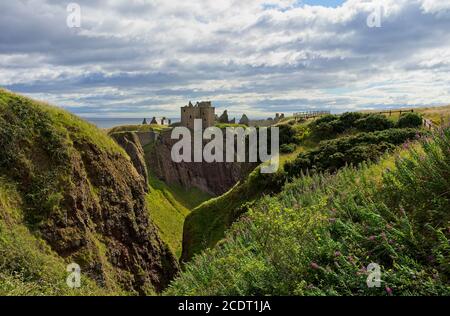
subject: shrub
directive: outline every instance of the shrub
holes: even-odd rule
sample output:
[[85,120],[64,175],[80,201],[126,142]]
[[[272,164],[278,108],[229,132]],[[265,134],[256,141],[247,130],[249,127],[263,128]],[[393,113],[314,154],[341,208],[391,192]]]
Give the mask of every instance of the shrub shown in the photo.
[[317,119],[313,122],[312,121],[311,126],[319,125],[323,123],[329,123],[333,121],[335,121],[339,119],[339,116],[331,114],[329,114],[327,115],[321,116],[321,117]]
[[[282,145],[286,144],[287,145],[292,144],[290,145],[300,144],[303,139],[309,135],[310,130],[307,126],[300,124],[293,125],[288,123],[284,124],[280,124],[276,126],[279,127],[279,144]],[[270,135],[270,128],[269,133]]]
[[295,136],[296,134],[294,129],[293,126],[292,126],[288,124],[283,124],[278,126],[279,128],[279,141],[280,145],[287,144],[295,143],[296,141]]
[[282,144],[280,147],[280,152],[283,153],[290,153],[294,152],[296,147],[295,144]]
[[338,133],[343,131],[346,128],[339,122],[339,116],[335,115],[325,115],[312,122],[310,125],[311,130],[314,136],[320,139],[328,138],[332,137]]
[[354,126],[354,123],[358,120],[363,118],[367,116],[369,114],[366,114],[358,112],[346,112],[342,114],[339,119],[347,126]]
[[371,114],[367,116],[359,119],[355,122],[355,126],[358,130],[362,131],[371,132],[384,130],[389,129],[394,127],[394,126],[393,122],[383,115],[379,114]]
[[421,126],[422,124],[422,117],[420,114],[411,112],[410,113],[406,113],[402,114],[397,123],[397,127],[402,128],[417,128]]
[[351,164],[355,165],[367,160],[374,161],[385,152],[404,142],[417,136],[417,131],[413,129],[389,129],[389,130],[370,133],[363,133],[353,136],[348,136],[321,142],[318,148],[305,152],[300,153],[298,157],[293,161],[285,163],[284,169],[290,177],[294,177],[306,172],[307,170],[324,171],[334,171],[345,166],[347,164]]
[[422,119],[420,115],[413,113],[404,114],[396,125],[384,115],[378,114],[370,114],[355,112],[346,112],[339,116],[335,115],[327,115],[320,118],[310,124],[311,131],[316,138],[321,139],[328,139],[336,137],[337,135],[353,129],[364,132],[369,132],[380,131],[396,127],[401,128],[418,128],[422,123]]

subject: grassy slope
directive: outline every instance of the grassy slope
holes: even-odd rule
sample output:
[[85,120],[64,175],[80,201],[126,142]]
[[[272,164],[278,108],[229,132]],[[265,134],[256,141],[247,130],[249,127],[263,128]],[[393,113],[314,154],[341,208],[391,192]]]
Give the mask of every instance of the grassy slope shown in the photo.
[[[207,250],[185,266],[185,270],[166,292],[170,295],[450,295],[450,249],[449,245],[450,197],[448,189],[450,185],[450,129],[445,134],[435,135],[434,140],[424,140],[422,144],[386,157],[376,164],[364,164],[358,169],[346,168],[334,175],[321,175],[305,176],[287,185],[279,195],[265,198],[252,208],[227,234],[225,239],[213,249]],[[381,265],[381,287],[368,288],[366,282],[369,273],[365,268],[372,262]]]
[[[101,295],[119,293],[105,290],[100,288],[86,276],[82,276],[83,288],[74,290],[69,289],[65,283],[67,262],[52,251],[43,239],[29,229],[29,223],[24,219],[25,215],[22,197],[15,188],[15,184],[0,174],[0,294],[12,295]],[[94,126],[64,111],[40,102],[32,101],[4,90],[0,89],[0,110],[4,116],[8,114],[10,104],[21,102],[27,105],[22,107],[24,114],[21,118],[21,124],[16,125],[17,131],[2,130],[3,136],[12,133],[12,137],[19,135],[27,135],[27,131],[20,126],[30,126],[36,122],[35,118],[24,115],[27,110],[44,112],[49,121],[41,123],[51,125],[50,135],[71,135],[64,140],[69,147],[72,140],[83,139],[96,144],[101,148],[107,151],[117,153],[124,153],[118,145]],[[34,146],[33,139],[38,135],[29,135],[28,143],[21,145],[29,147],[32,151]],[[10,153],[0,152],[3,158]]]
[[[148,209],[150,210],[150,215],[156,225],[159,229],[162,238],[169,246],[174,253],[179,258],[181,254],[182,239],[183,233],[183,226],[186,218],[194,208],[211,198],[210,195],[196,188],[186,189],[178,185],[168,184],[156,178],[152,173],[150,167],[148,167],[149,187],[149,192],[147,196]],[[151,143],[143,147],[146,156],[151,155],[155,149],[155,145]]]
[[149,192],[147,195],[147,202],[149,206],[150,214],[151,218],[159,229],[162,239],[166,242],[178,258],[181,254],[181,249],[183,229],[183,225],[186,217],[190,212],[194,208],[203,202],[211,198],[209,195],[195,188],[187,190],[179,186],[173,185],[169,185],[158,179],[149,172]]
[[[6,111],[9,104],[19,101],[20,102],[24,102],[26,105],[34,110],[40,111],[46,114],[54,129],[62,134],[70,134],[70,138],[73,140],[86,140],[89,142],[96,144],[101,148],[111,153],[121,153],[126,157],[128,157],[124,150],[105,133],[100,130],[94,125],[68,112],[43,102],[38,101],[29,99],[0,88],[0,111]],[[27,125],[27,120],[31,122],[34,117],[21,117],[23,125]]]
[[217,123],[216,122],[215,127],[217,127],[221,129],[227,128],[228,127],[235,128],[239,127],[246,128],[247,126],[242,124],[234,123]]
[[440,125],[442,124],[440,123],[446,124],[450,124],[450,105],[442,107],[441,107],[419,108],[417,111],[422,114],[423,114],[425,118],[432,120],[435,124]]

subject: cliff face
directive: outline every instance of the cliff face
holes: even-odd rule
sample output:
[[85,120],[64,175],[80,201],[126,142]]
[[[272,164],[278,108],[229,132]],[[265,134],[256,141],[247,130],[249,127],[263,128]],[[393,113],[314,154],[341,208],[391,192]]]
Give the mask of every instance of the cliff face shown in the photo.
[[131,159],[133,165],[138,173],[144,181],[146,190],[148,186],[148,173],[145,160],[145,156],[144,151],[140,143],[140,139],[135,133],[131,132],[125,132],[123,133],[119,133],[111,135],[115,140],[127,153]]
[[133,147],[132,142],[124,142],[125,148],[135,153],[132,162],[117,144],[91,125],[65,112],[0,90],[0,177],[15,184],[24,202],[23,211],[24,221],[29,229],[43,238],[57,254],[69,263],[74,262],[80,265],[83,272],[105,288],[121,288],[141,294],[163,290],[178,271],[178,265],[175,258],[160,238],[156,228],[149,218],[145,202],[146,179],[138,173],[144,174],[145,164],[139,160],[139,148]]
[[[89,144],[74,144],[80,154],[75,154],[71,162],[73,184],[66,192],[63,202],[67,212],[67,223],[62,223],[58,215],[50,217],[50,223],[43,228],[44,236],[58,253],[71,255],[76,262],[81,262],[94,278],[106,285],[108,265],[111,265],[118,281],[128,289],[132,289],[143,295],[153,287],[156,291],[163,290],[178,271],[176,259],[161,240],[155,227],[148,217],[145,201],[146,184],[129,161],[120,155],[109,155],[93,145]],[[95,244],[95,237],[90,234],[101,236],[98,240],[104,244],[108,263],[103,263],[100,257],[96,258],[97,248]],[[90,257],[86,262],[82,262],[85,256]]]
[[153,147],[147,152],[146,159],[150,170],[160,179],[168,183],[178,184],[186,188],[195,187],[203,191],[216,196],[223,194],[235,185],[239,181],[243,179],[256,165],[251,163],[226,163],[186,162],[176,163],[171,160],[171,152],[172,146],[179,140],[171,140],[170,131],[161,134],[156,141]]

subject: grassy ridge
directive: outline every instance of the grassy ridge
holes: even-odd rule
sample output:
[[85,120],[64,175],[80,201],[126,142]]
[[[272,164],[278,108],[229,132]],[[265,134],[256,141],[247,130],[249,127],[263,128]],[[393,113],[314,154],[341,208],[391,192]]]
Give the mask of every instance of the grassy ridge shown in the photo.
[[[37,124],[41,124],[41,126],[49,129],[53,129],[55,134],[60,133],[70,139],[68,145],[72,144],[75,141],[85,141],[99,145],[99,147],[110,153],[121,153],[128,157],[121,147],[103,132],[94,125],[68,112],[45,103],[29,99],[0,88],[0,110],[13,121],[8,122],[10,126],[14,123],[17,127],[16,134],[11,133],[12,135],[21,136]],[[17,115],[9,114],[11,108],[15,108],[20,115],[20,119],[14,118]],[[37,135],[28,135],[32,137]]]
[[[327,174],[306,175],[285,186],[280,194],[265,198],[256,205],[226,234],[226,238],[213,249],[207,250],[185,266],[185,271],[171,285],[166,294],[173,295],[410,295],[450,295],[450,249],[449,245],[450,195],[448,189],[450,185],[450,129],[433,137],[421,140],[420,146],[413,146],[386,157],[376,164],[362,164],[359,168],[347,167],[333,175]],[[367,287],[366,282],[369,273],[366,269],[370,263],[377,263],[381,268],[381,287]]]
[[[58,214],[63,216],[60,203],[64,193],[63,188],[71,186],[69,157],[74,153],[74,142],[95,144],[99,149],[112,155],[122,155],[125,159],[129,159],[123,150],[111,139],[93,125],[61,109],[0,89],[0,263],[0,293],[8,295],[102,295],[123,293],[112,281],[108,290],[99,287],[86,275],[82,276],[83,288],[72,290],[65,283],[67,275],[66,268],[68,262],[51,250],[39,233],[39,228],[48,223],[48,214]],[[27,184],[21,184],[19,191],[19,181]]]
[[109,135],[110,134],[124,132],[147,132],[151,131],[160,132],[165,130],[170,129],[170,127],[162,125],[154,124],[147,124],[145,125],[125,125],[114,127],[108,130]]
[[[63,110],[0,89],[0,292],[7,294],[65,295],[72,294],[124,294],[123,289],[154,294],[153,284],[168,281],[167,271],[176,266],[175,259],[160,240],[146,213],[137,211],[145,208],[143,184],[135,180],[136,173],[125,151],[113,140],[94,126]],[[72,291],[66,284],[66,265],[72,262],[79,263],[83,272],[82,289]],[[155,255],[161,254],[161,261],[154,263],[162,265],[161,274],[150,279],[156,269],[150,267],[142,254],[148,253],[152,250]],[[133,243],[128,259],[116,255]]]

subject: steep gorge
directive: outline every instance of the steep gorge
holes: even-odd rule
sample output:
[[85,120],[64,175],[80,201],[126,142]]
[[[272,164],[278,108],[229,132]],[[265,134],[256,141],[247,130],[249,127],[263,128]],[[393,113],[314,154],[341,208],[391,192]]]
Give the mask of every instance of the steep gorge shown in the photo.
[[[151,216],[155,221],[165,239],[177,255],[186,261],[186,254],[195,252],[190,245],[191,238],[189,232],[193,225],[186,225],[185,219],[190,219],[188,223],[192,223],[191,211],[196,209],[201,203],[214,196],[218,196],[226,192],[246,177],[256,165],[252,163],[200,163],[188,162],[174,163],[171,158],[171,150],[174,143],[178,141],[171,139],[171,134],[168,130],[163,132],[147,131],[148,132],[130,131],[113,132],[110,136],[127,151],[136,169],[140,171],[142,178],[149,182],[148,189],[149,204],[155,206],[151,212]],[[211,225],[217,221],[213,218],[205,217],[212,221]],[[217,212],[217,216],[221,217],[221,212]]]

